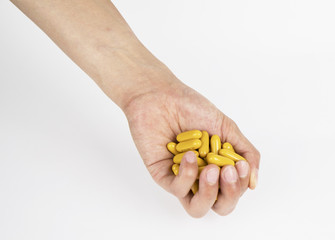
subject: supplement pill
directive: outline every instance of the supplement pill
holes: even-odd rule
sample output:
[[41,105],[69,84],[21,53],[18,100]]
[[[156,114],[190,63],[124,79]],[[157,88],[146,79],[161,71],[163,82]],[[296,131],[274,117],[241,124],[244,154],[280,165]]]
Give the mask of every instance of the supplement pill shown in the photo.
[[175,175],[178,175],[179,173],[179,164],[173,164],[172,166],[172,170]]
[[199,188],[199,180],[196,180],[192,186],[191,189],[194,195],[196,194]]
[[229,158],[235,161],[243,160],[247,160],[245,158],[234,152],[228,149],[220,149],[219,151],[219,155]]
[[185,152],[190,150],[194,150],[200,148],[202,143],[201,144],[201,140],[197,139],[192,139],[194,140],[190,140],[178,143],[176,146],[176,150],[179,152]]
[[214,164],[220,167],[227,165],[233,165],[234,167],[235,163],[232,159],[222,156],[214,154],[212,154],[208,156],[207,159],[208,164]]
[[232,151],[235,152],[234,148],[233,147],[229,142],[225,142],[224,144],[223,142],[222,149],[227,149]]
[[199,151],[200,157],[205,158],[209,151],[209,136],[207,131],[202,131],[202,136],[200,140],[201,140],[202,144],[198,151]]
[[198,157],[197,158],[197,163],[199,167],[206,166],[207,165],[206,161],[205,161],[202,159]]
[[196,139],[200,139],[202,136],[202,132],[198,130],[192,130],[190,131],[183,132],[179,134],[178,134],[176,138],[178,142],[189,141],[187,140]]
[[206,157],[205,159],[206,159],[207,162],[209,156],[215,154],[213,152],[209,152]]
[[176,150],[176,145],[178,145],[174,142],[170,142],[167,144],[167,148],[172,154],[176,155],[180,153]]
[[218,154],[218,152],[221,148],[221,141],[219,136],[217,135],[213,135],[211,138],[210,145],[211,143],[211,152],[215,153],[213,154]]

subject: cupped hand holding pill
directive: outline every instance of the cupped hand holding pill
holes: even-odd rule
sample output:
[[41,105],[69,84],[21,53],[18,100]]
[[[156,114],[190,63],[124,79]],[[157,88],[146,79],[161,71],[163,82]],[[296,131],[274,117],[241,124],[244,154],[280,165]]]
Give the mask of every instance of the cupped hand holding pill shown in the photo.
[[[194,217],[202,217],[211,209],[221,215],[227,215],[234,209],[241,195],[249,188],[254,189],[257,183],[260,154],[241,132],[234,122],[220,111],[204,97],[192,89],[177,80],[175,83],[141,95],[133,99],[125,110],[134,142],[145,164],[153,178],[158,184],[178,198],[188,213]],[[198,131],[193,132],[194,136],[183,136],[178,134],[193,129],[206,130],[203,140]],[[234,162],[223,154],[240,155],[248,161],[242,159]],[[169,142],[176,142],[169,147],[176,149],[174,155],[166,149]],[[202,141],[207,141],[206,135],[207,133],[210,149],[201,146]],[[218,167],[217,162],[223,159],[224,163]],[[185,154],[177,154],[182,151]],[[172,168],[173,163],[177,164]]]
[[[255,189],[260,156],[258,152],[253,146],[242,134],[234,122],[221,112],[205,98],[178,80],[170,70],[143,46],[111,1],[92,1],[88,0],[72,1],[54,1],[50,0],[38,1],[26,1],[12,0],[12,2],[30,18],[76,63],[94,80],[107,96],[117,104],[126,114],[134,141],[140,154],[153,178],[159,185],[179,198],[187,212],[194,217],[201,217],[211,208],[222,216],[233,210],[240,196],[249,187]],[[205,130],[211,137],[209,154],[206,145],[209,138],[192,140],[188,142],[187,136],[175,139],[178,134],[193,129]],[[173,169],[177,176],[170,170],[173,164],[173,154],[166,149],[166,143],[176,140],[181,143],[176,149],[186,153],[174,160],[178,164]],[[221,141],[227,146],[222,149],[232,148],[226,142],[231,143],[237,154],[241,155],[246,159],[232,163],[225,155],[233,156],[231,152],[220,151]],[[186,150],[199,149],[196,153]]]

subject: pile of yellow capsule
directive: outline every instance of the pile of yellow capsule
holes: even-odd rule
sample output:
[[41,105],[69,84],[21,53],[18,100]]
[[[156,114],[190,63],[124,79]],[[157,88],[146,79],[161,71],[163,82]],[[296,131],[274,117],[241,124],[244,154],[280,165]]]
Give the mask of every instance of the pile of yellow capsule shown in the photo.
[[167,149],[174,155],[173,160],[172,170],[175,175],[178,175],[179,171],[179,166],[181,162],[183,155],[188,151],[192,151],[196,154],[197,158],[198,168],[198,175],[197,179],[193,185],[191,189],[194,195],[198,191],[199,185],[199,177],[201,172],[207,164],[214,164],[220,167],[227,165],[233,165],[234,167],[236,161],[243,160],[247,160],[235,152],[233,147],[230,143],[226,142],[222,144],[219,135],[214,135],[210,137],[207,131],[193,130],[190,131],[183,132],[177,135],[176,139],[179,143],[171,142],[167,143]]

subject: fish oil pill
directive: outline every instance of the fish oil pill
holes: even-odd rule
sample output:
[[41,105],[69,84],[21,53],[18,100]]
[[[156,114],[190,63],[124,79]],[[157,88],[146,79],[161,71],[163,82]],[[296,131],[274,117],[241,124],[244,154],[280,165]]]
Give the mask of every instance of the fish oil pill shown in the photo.
[[192,191],[194,195],[198,192],[199,186],[199,180],[196,180],[193,185],[192,184],[191,191]]
[[228,149],[220,149],[219,151],[219,155],[229,158],[235,161],[243,160],[247,160],[245,158],[234,152]]
[[208,164],[214,164],[220,167],[227,165],[233,165],[234,167],[235,163],[232,159],[219,155],[213,154],[211,154],[211,155],[207,157],[207,160]]
[[193,139],[193,140],[184,141],[177,144],[176,146],[176,150],[179,152],[185,152],[190,150],[194,150],[200,148],[202,143],[201,144],[201,140],[197,139]]
[[225,142],[224,144],[223,142],[222,149],[227,149],[232,151],[235,152],[234,148],[233,147],[229,142]]
[[198,130],[192,130],[190,131],[183,132],[179,134],[178,134],[176,138],[178,142],[189,141],[187,140],[196,139],[200,139],[202,136],[202,132]]
[[179,154],[179,153],[176,149],[176,145],[178,145],[174,142],[171,142],[167,144],[167,148],[171,153],[175,155]]
[[219,136],[217,135],[213,135],[211,138],[210,142],[211,146],[211,152],[215,153],[213,154],[218,154],[218,152],[221,148],[221,141]]
[[200,157],[205,158],[209,151],[209,136],[207,131],[202,131],[202,137],[200,139],[202,143],[202,144],[198,151],[199,151],[199,153]]
[[[173,162],[176,163],[180,164],[183,157],[186,152],[182,153],[180,153],[174,156],[173,158]],[[196,151],[191,151],[194,152],[197,157],[199,156],[199,153]]]
[[172,166],[172,170],[175,175],[178,175],[179,173],[179,164],[173,164]]

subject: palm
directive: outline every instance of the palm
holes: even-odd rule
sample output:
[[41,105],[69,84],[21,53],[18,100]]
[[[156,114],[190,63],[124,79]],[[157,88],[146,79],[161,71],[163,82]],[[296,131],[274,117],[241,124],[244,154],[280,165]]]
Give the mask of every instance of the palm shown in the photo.
[[150,173],[156,182],[166,189],[168,183],[167,177],[172,175],[171,169],[172,161],[172,154],[167,151],[166,144],[171,141],[174,141],[177,134],[183,131],[197,129],[208,131],[210,135],[217,134],[224,140],[228,139],[234,144],[234,139],[229,139],[231,127],[234,123],[205,98],[192,89],[183,85],[175,91],[171,92],[150,93],[139,98],[130,106],[131,109],[127,115],[128,120],[133,139],[140,154]]

